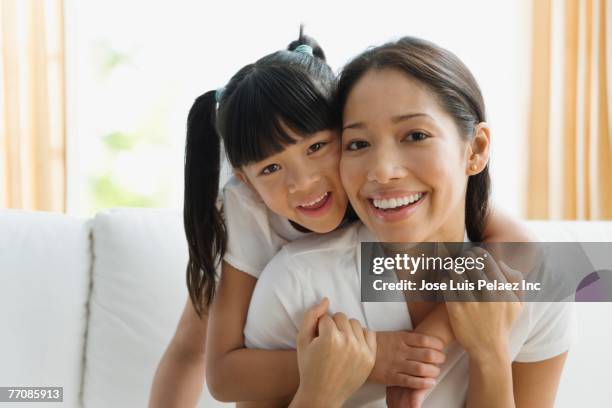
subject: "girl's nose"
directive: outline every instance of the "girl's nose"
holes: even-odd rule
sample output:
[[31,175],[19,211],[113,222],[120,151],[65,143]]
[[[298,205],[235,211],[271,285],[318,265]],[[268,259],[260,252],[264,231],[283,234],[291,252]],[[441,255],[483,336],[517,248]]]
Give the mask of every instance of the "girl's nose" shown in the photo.
[[288,179],[288,190],[290,194],[293,194],[300,191],[307,191],[315,184],[321,179],[320,173],[317,169],[307,165],[308,166],[301,166],[297,167],[294,171],[292,171]]

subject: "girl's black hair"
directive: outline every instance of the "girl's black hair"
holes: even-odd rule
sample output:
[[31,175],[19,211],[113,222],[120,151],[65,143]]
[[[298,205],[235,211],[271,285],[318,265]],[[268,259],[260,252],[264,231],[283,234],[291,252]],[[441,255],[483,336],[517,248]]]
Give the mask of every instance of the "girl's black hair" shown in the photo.
[[[361,77],[371,69],[395,68],[422,83],[432,91],[441,105],[454,119],[455,123],[463,137],[469,139],[474,136],[476,125],[485,121],[485,105],[479,86],[471,73],[456,55],[430,42],[415,37],[404,37],[397,41],[388,43],[368,50],[353,59],[341,72],[337,87],[337,115],[341,117],[346,101],[352,89]],[[491,182],[488,163],[481,172],[468,178],[466,197],[465,218],[467,234],[471,241],[481,242],[488,209]]]
[[[212,91],[207,92],[196,99],[188,115],[185,158],[184,225],[188,246],[187,284],[190,298],[198,315],[202,316],[214,297],[216,280],[216,270],[225,252],[227,236],[225,226],[220,209],[217,205],[220,173],[221,155],[220,147],[222,142],[231,167],[237,168],[259,161],[283,150],[287,145],[297,143],[296,137],[306,137],[322,130],[338,128],[338,123],[333,106],[335,79],[333,72],[327,64],[321,47],[311,38],[304,35],[301,26],[300,37],[289,45],[287,50],[278,51],[240,69],[230,80],[217,100],[219,93]],[[298,45],[310,45],[314,55],[293,51]]]

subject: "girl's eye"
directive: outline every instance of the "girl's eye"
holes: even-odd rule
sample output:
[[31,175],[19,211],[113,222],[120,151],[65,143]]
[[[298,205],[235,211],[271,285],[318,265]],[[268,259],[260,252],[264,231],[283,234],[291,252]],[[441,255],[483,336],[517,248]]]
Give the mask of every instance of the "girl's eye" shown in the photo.
[[356,140],[358,141],[353,141],[348,143],[346,146],[346,150],[352,151],[359,150],[365,148],[369,146],[369,143],[365,141],[361,140]]
[[261,174],[267,175],[278,171],[279,169],[280,171],[280,166],[277,164],[273,164],[266,166],[261,172]]
[[413,141],[421,141],[429,137],[430,136],[422,132],[416,131],[408,134],[404,139],[404,140]]
[[318,151],[322,148],[328,143],[326,142],[319,142],[312,144],[308,149],[308,154],[310,154]]

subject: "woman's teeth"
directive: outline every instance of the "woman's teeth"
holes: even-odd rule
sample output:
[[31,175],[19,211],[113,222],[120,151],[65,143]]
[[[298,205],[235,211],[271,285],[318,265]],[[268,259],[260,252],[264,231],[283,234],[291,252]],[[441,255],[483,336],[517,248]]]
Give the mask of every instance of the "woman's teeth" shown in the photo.
[[408,205],[413,203],[419,200],[423,195],[423,193],[417,193],[412,195],[408,196],[394,198],[388,199],[374,199],[372,200],[375,207],[381,209],[393,209],[399,207]]
[[329,193],[330,192],[326,192],[319,197],[312,201],[301,205],[299,206],[307,208],[315,206],[325,199]]

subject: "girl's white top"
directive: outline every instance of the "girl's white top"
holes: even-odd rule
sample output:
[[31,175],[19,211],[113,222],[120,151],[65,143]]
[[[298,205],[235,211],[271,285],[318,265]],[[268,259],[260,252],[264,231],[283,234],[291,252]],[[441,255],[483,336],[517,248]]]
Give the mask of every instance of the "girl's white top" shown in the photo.
[[286,218],[280,216],[270,210],[259,197],[245,184],[236,177],[231,177],[223,189],[223,210],[228,239],[224,260],[235,268],[255,277],[258,278],[266,265],[283,246],[289,242],[308,235],[295,229]]
[[[360,242],[371,242],[377,240],[366,227],[359,222],[325,235],[313,235],[290,243],[282,248],[263,271],[253,293],[245,329],[246,347],[265,349],[294,349],[296,337],[304,311],[325,297],[330,299],[329,313],[343,312],[350,318],[355,318],[363,325],[376,331],[412,330],[412,323],[404,302],[360,302]],[[561,303],[525,303],[520,315],[514,325],[509,341],[512,360],[519,362],[531,362],[549,359],[568,350],[575,334],[575,314],[573,302]],[[468,384],[468,360],[466,352],[455,342],[447,350],[447,357],[441,369],[437,384],[425,401],[424,407],[464,407]],[[385,386],[366,383],[345,405],[352,407],[385,407]]]

